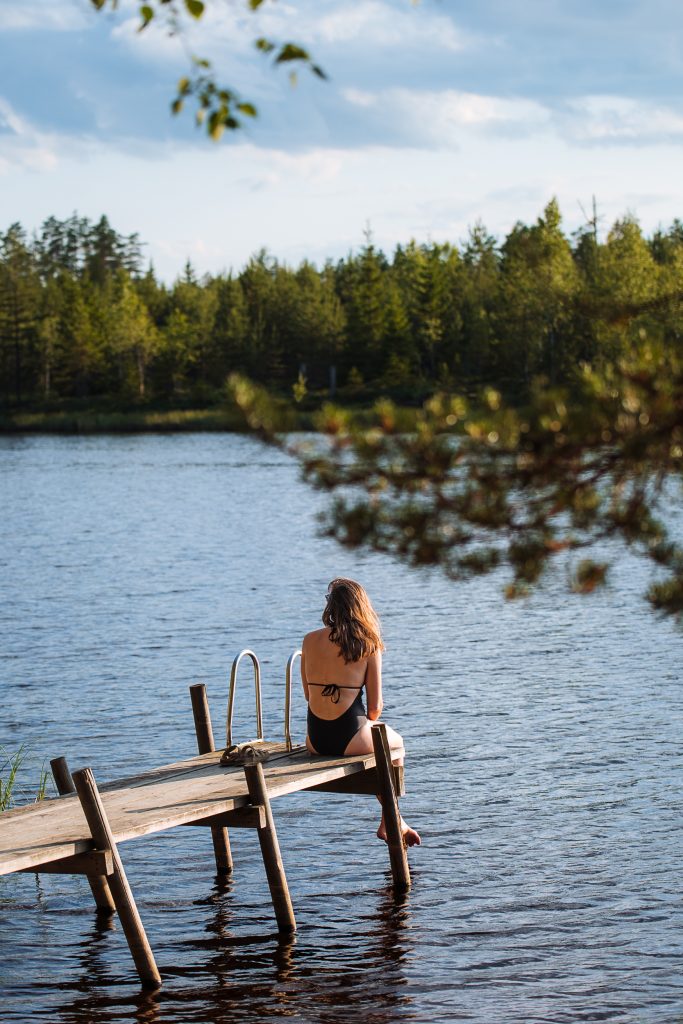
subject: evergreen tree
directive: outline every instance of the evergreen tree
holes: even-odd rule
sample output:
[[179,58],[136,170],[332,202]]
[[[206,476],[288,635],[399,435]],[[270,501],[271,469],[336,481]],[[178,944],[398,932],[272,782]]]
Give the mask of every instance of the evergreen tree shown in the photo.
[[518,223],[502,246],[501,281],[498,315],[499,334],[505,346],[501,354],[501,370],[512,380],[529,384],[534,376],[542,373],[553,383],[568,367],[565,343],[579,285],[579,280],[570,245],[561,230],[561,219],[557,202],[553,199],[546,207],[542,216],[531,228]]
[[116,297],[111,308],[111,325],[110,342],[120,369],[120,377],[126,387],[132,375],[135,381],[135,390],[139,398],[144,399],[146,392],[146,378],[148,366],[159,345],[159,335],[144,303],[127,275],[123,271],[119,271],[116,286]]
[[461,317],[461,368],[465,379],[480,382],[498,380],[498,353],[499,341],[496,329],[497,303],[501,280],[500,269],[500,258],[496,241],[486,230],[482,222],[477,222],[470,231],[463,250],[463,271],[461,277],[460,313]]
[[19,223],[14,223],[0,238],[0,372],[2,376],[2,389],[7,401],[12,393],[15,403],[20,404],[31,386],[28,380],[31,370],[31,364],[36,354],[36,331],[40,293],[40,284],[35,261],[24,230]]

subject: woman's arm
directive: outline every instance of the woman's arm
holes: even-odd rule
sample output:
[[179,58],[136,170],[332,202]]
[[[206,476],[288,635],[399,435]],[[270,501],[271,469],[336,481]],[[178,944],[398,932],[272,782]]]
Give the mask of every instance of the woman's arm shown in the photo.
[[367,667],[365,680],[367,696],[367,708],[368,718],[372,721],[378,720],[382,712],[383,707],[382,688],[382,663],[381,652],[377,651],[369,657]]
[[305,663],[305,639],[302,645],[302,652],[300,662],[301,679],[306,701],[308,702],[309,698],[309,691]]

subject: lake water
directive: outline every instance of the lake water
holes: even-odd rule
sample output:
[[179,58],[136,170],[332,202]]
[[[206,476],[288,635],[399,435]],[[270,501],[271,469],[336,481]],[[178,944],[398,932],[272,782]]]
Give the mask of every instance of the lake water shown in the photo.
[[[401,901],[392,897],[386,847],[375,838],[377,803],[371,798],[301,794],[275,802],[274,811],[299,929],[292,942],[278,941],[256,837],[242,830],[233,833],[234,881],[216,881],[210,837],[204,829],[178,830],[122,845],[122,858],[164,980],[159,994],[143,996],[119,924],[98,924],[86,881],[68,876],[18,875],[0,878],[0,1015],[3,1022],[276,1022],[555,1022],[680,1022],[683,1016],[681,802],[683,633],[652,614],[642,597],[651,570],[630,555],[619,554],[608,591],[584,598],[570,595],[562,569],[525,603],[505,603],[501,578],[454,585],[435,572],[410,570],[384,556],[349,552],[315,534],[322,498],[300,482],[293,462],[246,436],[197,435],[0,438],[1,511],[0,586],[1,745],[30,748],[23,784],[31,788],[43,760],[64,754],[73,769],[89,764],[100,782],[194,754],[195,744],[188,686],[205,681],[219,739],[232,657],[247,645],[262,659],[266,736],[282,736],[285,662],[306,631],[318,625],[328,580],[340,574],[363,581],[384,622],[386,719],[404,734],[408,750],[403,814],[423,835],[423,847],[410,853],[414,888]],[[236,711],[237,738],[254,735],[251,680],[246,669]],[[304,703],[297,691],[295,738],[303,737]]]

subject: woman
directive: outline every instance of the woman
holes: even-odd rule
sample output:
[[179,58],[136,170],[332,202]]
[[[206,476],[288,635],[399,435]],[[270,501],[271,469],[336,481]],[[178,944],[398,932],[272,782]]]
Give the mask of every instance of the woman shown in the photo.
[[[322,620],[325,627],[306,634],[302,646],[301,669],[303,687],[308,705],[308,727],[306,746],[312,754],[347,756],[373,753],[371,724],[379,719],[383,707],[381,669],[381,653],[384,647],[381,637],[379,620],[363,587],[350,579],[336,578],[329,584]],[[402,737],[387,725],[387,736],[397,765],[403,763],[404,750]],[[420,836],[401,819],[404,840],[408,846],[420,845]],[[383,813],[377,834],[380,839],[387,840]],[[367,693],[367,715],[360,695],[364,685]]]

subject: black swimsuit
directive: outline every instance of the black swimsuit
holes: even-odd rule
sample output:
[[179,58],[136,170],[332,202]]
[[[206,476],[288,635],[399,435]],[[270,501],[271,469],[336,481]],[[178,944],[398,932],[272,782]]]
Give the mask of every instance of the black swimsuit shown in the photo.
[[338,703],[341,689],[357,689],[358,693],[352,704],[339,717],[329,720],[320,718],[312,712],[309,704],[307,719],[308,735],[312,745],[319,754],[334,755],[343,755],[350,741],[367,721],[366,711],[361,698],[362,687],[351,687],[334,684],[308,683],[307,686],[322,687],[322,695],[331,697],[333,703]]

